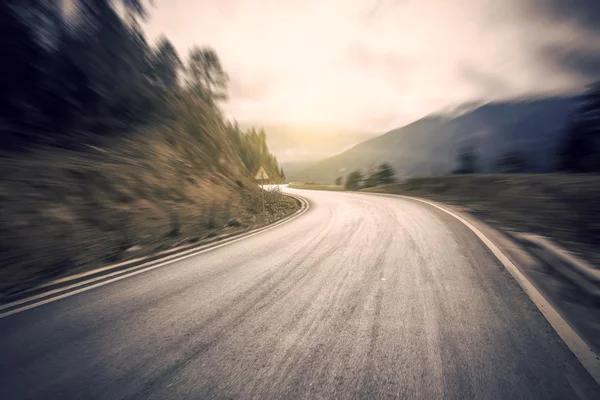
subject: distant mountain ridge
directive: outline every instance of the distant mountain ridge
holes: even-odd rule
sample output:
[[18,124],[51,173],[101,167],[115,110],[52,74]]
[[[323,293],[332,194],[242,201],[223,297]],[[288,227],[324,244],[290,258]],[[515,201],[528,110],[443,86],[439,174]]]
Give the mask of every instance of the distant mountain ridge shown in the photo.
[[576,101],[576,96],[562,96],[485,103],[457,115],[441,114],[430,115],[405,126],[360,143],[348,150],[318,162],[303,170],[288,174],[288,179],[333,182],[337,176],[345,176],[351,171],[360,169],[365,173],[383,162],[389,162],[400,176],[426,175],[449,173],[455,166],[455,157],[460,148],[467,145],[475,147],[478,155],[482,172],[496,172],[496,160],[507,151],[521,151],[535,171],[544,171],[552,167],[557,148]]

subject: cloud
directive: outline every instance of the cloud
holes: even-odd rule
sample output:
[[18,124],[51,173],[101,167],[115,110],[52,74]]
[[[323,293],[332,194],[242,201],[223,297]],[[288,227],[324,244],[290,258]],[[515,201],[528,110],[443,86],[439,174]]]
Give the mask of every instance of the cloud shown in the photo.
[[383,3],[383,0],[375,0],[374,3],[374,4],[367,14],[367,18],[372,18],[376,16],[378,12],[382,7]]
[[377,19],[383,14],[388,11],[389,11],[390,7],[393,7],[401,3],[408,1],[409,0],[373,0],[372,4],[368,10],[364,15],[366,22],[369,22],[375,19]]
[[347,47],[346,54],[348,61],[360,68],[372,68],[389,70],[394,72],[398,72],[406,68],[410,64],[406,57],[398,54],[390,53],[379,53],[372,50],[368,47],[361,44],[355,43]]
[[231,77],[229,88],[230,96],[237,99],[246,101],[249,100],[259,101],[267,98],[271,87],[269,80],[266,76],[259,76],[249,80],[245,80],[235,76]]
[[600,1],[596,0],[526,0],[517,7],[521,23],[533,25],[529,30],[536,40],[530,43],[529,50],[538,57],[541,71],[551,76],[555,73],[569,78],[573,88],[582,86],[600,78]]
[[595,81],[600,80],[600,51],[581,49],[583,48],[575,48],[559,46],[546,46],[541,52],[545,60],[553,65],[558,69],[578,77],[583,84]]
[[501,95],[507,92],[508,85],[505,79],[503,79],[489,72],[483,71],[471,66],[466,65],[459,68],[459,73],[465,80],[481,90],[484,93],[494,93]]
[[[400,126],[402,121],[402,115],[399,110],[395,112],[378,113],[374,111],[365,116],[364,119],[366,125],[374,127],[391,127]],[[385,133],[385,130],[384,130],[377,133]]]
[[600,32],[600,1],[596,0],[526,0],[527,8],[527,15],[536,18],[545,18],[551,23],[561,23],[574,24],[581,28],[591,32]]
[[600,76],[597,72],[600,50],[600,0],[288,0],[261,0],[259,7],[256,0],[155,0],[156,6],[146,27],[150,40],[164,32],[184,56],[193,43],[215,47],[231,79],[230,101],[223,108],[227,116],[260,124],[325,124],[373,132],[386,131],[442,109],[451,109],[470,101],[576,91]]
[[383,79],[396,90],[401,90],[404,86],[406,73],[414,67],[414,62],[402,55],[391,52],[382,52],[374,51],[364,44],[354,43],[347,47],[345,54],[341,62],[340,68],[348,68],[349,65],[360,74],[370,76],[379,80]]

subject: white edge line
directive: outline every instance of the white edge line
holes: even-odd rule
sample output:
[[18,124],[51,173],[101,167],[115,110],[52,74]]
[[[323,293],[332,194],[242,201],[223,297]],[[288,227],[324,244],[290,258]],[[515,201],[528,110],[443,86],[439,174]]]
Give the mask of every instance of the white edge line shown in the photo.
[[[302,208],[293,214],[270,225],[258,228],[212,243],[197,246],[193,248],[184,248],[179,251],[172,254],[165,254],[163,257],[140,264],[135,264],[112,272],[108,272],[104,274],[57,288],[46,291],[42,293],[8,303],[0,306],[0,311],[39,299],[43,298],[97,281],[105,279],[112,276],[119,275],[132,271],[155,265],[158,263],[165,265],[167,261],[172,262],[182,260],[184,255],[192,255],[199,254],[205,250],[209,250],[227,244],[255,233],[259,233],[269,228],[286,222],[305,210],[305,208]],[[78,274],[66,277],[60,279],[66,283],[72,278],[99,273],[100,272],[113,269],[122,264],[117,264],[113,266],[103,267],[86,272],[85,275]]]
[[367,193],[365,194],[379,195],[403,198],[417,201],[428,204],[441,210],[457,219],[465,225],[478,236],[481,241],[489,248],[496,257],[512,275],[560,337],[598,384],[600,384],[600,361],[595,353],[556,310],[508,257],[489,239],[477,228],[468,221],[459,215],[427,200],[408,196],[382,193]]
[[[128,268],[80,282],[13,302],[1,306],[0,310],[9,308],[57,293],[63,292],[81,286],[85,287],[62,294],[2,313],[0,313],[0,319],[15,314],[83,292],[123,279],[173,263],[217,249],[262,233],[275,228],[296,218],[307,212],[310,207],[310,203],[305,199],[300,196],[285,194],[298,200],[305,206],[294,214],[263,228],[258,228],[231,240],[206,248],[195,251],[193,249],[186,251],[191,253],[166,261],[155,264],[151,261],[146,264],[139,265]],[[88,284],[114,275],[120,275],[112,279],[107,280],[91,285]]]

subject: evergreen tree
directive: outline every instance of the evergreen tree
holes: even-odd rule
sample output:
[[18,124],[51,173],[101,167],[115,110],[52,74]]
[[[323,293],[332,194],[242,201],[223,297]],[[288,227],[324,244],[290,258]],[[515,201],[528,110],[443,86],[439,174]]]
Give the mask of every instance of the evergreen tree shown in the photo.
[[457,155],[457,168],[452,172],[455,174],[469,174],[476,173],[478,169],[477,164],[477,155],[473,146],[465,146],[459,150],[459,152]]
[[173,45],[167,38],[163,36],[158,41],[156,47],[153,52],[151,61],[154,80],[157,86],[164,90],[173,90],[177,88],[179,81],[179,75],[183,67],[183,65]]
[[373,187],[377,186],[377,181],[378,177],[377,172],[370,174],[365,180],[364,178],[363,188],[366,188]]
[[526,172],[530,170],[529,164],[521,152],[517,151],[509,151],[502,155],[497,162],[497,167],[500,172],[507,173],[521,173]]
[[376,185],[382,185],[391,184],[395,182],[395,173],[393,169],[389,163],[383,163],[378,167],[378,171],[376,173]]
[[[216,52],[208,47],[192,47],[185,67],[172,43],[163,35],[153,47],[147,43],[140,25],[147,15],[144,0],[72,0],[75,11],[69,18],[63,14],[59,2],[46,0],[0,0],[0,139],[1,150],[24,151],[40,144],[85,150],[106,138],[132,135],[142,129],[146,131],[163,131],[172,125],[185,134],[181,137],[167,138],[170,146],[178,146],[178,140],[201,150],[210,162],[217,161],[223,152],[233,151],[238,154],[242,171],[252,177],[262,165],[273,180],[284,179],[284,174],[275,156],[269,152],[265,130],[252,128],[243,131],[237,122],[226,122],[219,108],[219,102],[227,98],[228,77]],[[183,177],[188,166],[178,165]]]
[[217,101],[227,100],[227,86],[229,79],[216,52],[212,49],[207,47],[199,47],[195,46],[190,51],[187,69],[189,86],[206,101],[209,105],[215,105]]
[[360,187],[363,180],[363,176],[361,171],[357,170],[350,173],[347,177],[345,187],[348,190],[358,190]]
[[600,172],[600,157],[597,156],[600,149],[600,81],[597,84],[591,85],[580,99],[578,106],[572,117],[572,119],[567,131],[567,135],[560,153],[560,169],[569,172]]

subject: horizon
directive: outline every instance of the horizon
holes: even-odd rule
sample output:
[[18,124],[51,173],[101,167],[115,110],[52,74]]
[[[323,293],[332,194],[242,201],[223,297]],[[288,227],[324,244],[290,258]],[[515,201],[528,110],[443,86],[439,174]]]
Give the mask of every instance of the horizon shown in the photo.
[[0,384],[5,399],[58,398],[138,399],[271,398],[379,399],[478,398],[502,399],[600,399],[600,212],[600,0],[9,0],[0,2],[0,51],[4,54],[0,88],[2,247],[0,262]]
[[[353,130],[346,130],[333,126],[278,124],[256,126],[265,131],[269,147],[278,158],[281,164],[287,167],[292,167],[294,171],[303,169],[321,161],[340,155],[353,148],[369,140],[400,130],[420,121],[430,119],[444,119],[450,121],[475,111],[484,106],[560,100],[573,100],[582,93],[578,92],[569,94],[565,93],[553,95],[535,96],[519,96],[504,100],[478,101],[468,102],[431,113],[411,121],[384,131],[372,132]],[[300,145],[300,149],[291,147],[282,147],[281,143],[291,136],[296,145]],[[257,124],[247,123],[240,123],[241,128],[252,128]],[[314,140],[317,135],[319,140]],[[297,142],[301,139],[302,143]],[[295,132],[297,136],[293,137]]]
[[470,102],[485,102],[527,96],[567,94],[577,92],[599,77],[597,53],[600,47],[597,31],[600,25],[585,15],[597,6],[593,1],[578,1],[567,10],[560,1],[512,0],[501,3],[485,0],[475,4],[465,0],[457,0],[441,3],[434,0],[415,1],[335,1],[324,4],[311,0],[300,3],[265,1],[258,8],[254,2],[230,0],[214,3],[156,0],[144,28],[151,43],[163,33],[171,40],[183,59],[193,44],[215,47],[231,79],[229,101],[222,106],[226,115],[242,123],[261,125],[330,126],[340,129],[383,133],[442,110],[455,108]]

